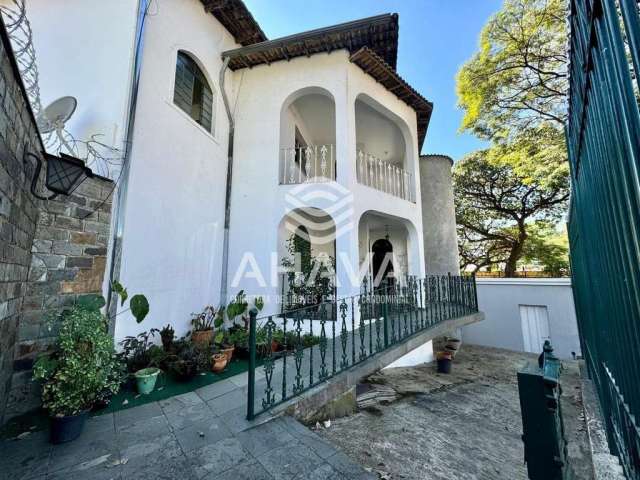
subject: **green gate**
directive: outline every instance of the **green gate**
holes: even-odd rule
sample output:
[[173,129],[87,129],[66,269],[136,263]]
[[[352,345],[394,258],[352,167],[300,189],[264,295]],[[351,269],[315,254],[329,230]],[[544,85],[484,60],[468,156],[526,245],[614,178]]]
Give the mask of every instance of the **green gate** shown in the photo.
[[572,173],[572,195],[569,224],[574,293],[583,352],[589,372],[595,384],[606,423],[609,443],[613,453],[619,455],[628,478],[640,479],[640,434],[637,421],[640,409],[640,122],[638,85],[635,73],[640,71],[640,19],[637,0],[571,0],[570,25],[570,109],[566,132]]

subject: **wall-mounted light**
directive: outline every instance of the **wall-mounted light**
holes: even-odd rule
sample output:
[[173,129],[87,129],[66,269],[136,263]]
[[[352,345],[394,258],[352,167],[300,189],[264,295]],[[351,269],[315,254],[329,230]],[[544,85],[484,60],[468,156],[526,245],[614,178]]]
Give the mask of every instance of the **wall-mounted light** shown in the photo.
[[36,189],[38,180],[42,167],[42,161],[39,156],[29,152],[25,152],[25,157],[30,157],[36,160],[36,169],[31,184],[31,193],[37,198],[44,200],[49,200],[55,198],[58,194],[65,195],[69,195],[85,180],[94,176],[92,170],[86,166],[82,160],[63,153],[57,156],[47,153],[42,153],[47,162],[47,167],[45,183],[48,190],[55,193],[48,197],[43,196],[37,193]]

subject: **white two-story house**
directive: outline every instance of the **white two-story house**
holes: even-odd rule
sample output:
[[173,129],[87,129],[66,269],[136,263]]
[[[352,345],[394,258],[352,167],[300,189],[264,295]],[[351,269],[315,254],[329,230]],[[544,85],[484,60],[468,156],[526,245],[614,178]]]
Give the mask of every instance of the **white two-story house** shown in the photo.
[[[190,314],[209,304],[221,304],[240,290],[267,298],[266,309],[277,310],[276,296],[282,292],[282,266],[292,235],[305,235],[314,255],[325,254],[334,259],[337,296],[356,294],[362,278],[392,271],[397,275],[424,275],[423,216],[419,161],[433,106],[397,74],[398,15],[384,14],[269,41],[241,0],[31,0],[28,6],[38,58],[42,105],[67,94],[78,99],[78,107],[65,127],[78,139],[97,134],[124,151],[122,167],[114,169],[114,220],[105,287],[116,278],[131,291],[147,294],[152,311],[142,326],[121,314],[115,326],[116,340],[139,331],[172,323],[178,335],[188,331]],[[392,252],[391,267],[379,259]]]

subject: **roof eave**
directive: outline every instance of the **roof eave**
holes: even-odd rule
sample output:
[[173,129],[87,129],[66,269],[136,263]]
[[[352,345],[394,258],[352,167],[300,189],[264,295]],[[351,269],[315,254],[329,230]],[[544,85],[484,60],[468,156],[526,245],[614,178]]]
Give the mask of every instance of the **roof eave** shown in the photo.
[[384,14],[299,33],[222,52],[222,59],[230,58],[229,68],[236,70],[290,59],[301,56],[310,56],[314,54],[346,49],[352,53],[363,46],[368,46],[384,56],[386,61],[395,68],[397,59],[398,19],[397,14]]
[[371,76],[393,94],[416,112],[417,122],[418,146],[421,151],[425,139],[433,108],[433,103],[429,101],[419,93],[407,82],[389,65],[380,57],[376,53],[365,47],[359,50],[350,56],[350,61],[359,67],[366,73]]

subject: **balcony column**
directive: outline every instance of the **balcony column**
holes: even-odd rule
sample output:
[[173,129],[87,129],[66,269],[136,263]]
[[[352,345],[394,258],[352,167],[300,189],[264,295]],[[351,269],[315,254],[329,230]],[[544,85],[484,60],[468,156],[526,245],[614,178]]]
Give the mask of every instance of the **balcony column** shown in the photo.
[[356,126],[354,101],[348,91],[348,73],[345,71],[345,87],[341,95],[336,93],[335,103],[336,137],[336,178],[337,182],[349,189],[356,181]]
[[[336,118],[336,162],[337,182],[351,194],[356,181],[356,132],[355,101],[349,89],[348,69],[344,73],[344,87],[340,93],[335,92]],[[350,217],[342,221],[337,225],[336,252],[336,272],[338,280],[338,297],[345,297],[359,293],[358,277],[359,273],[358,220],[354,201],[348,207],[352,213]],[[342,213],[347,207],[344,207],[338,214]]]

